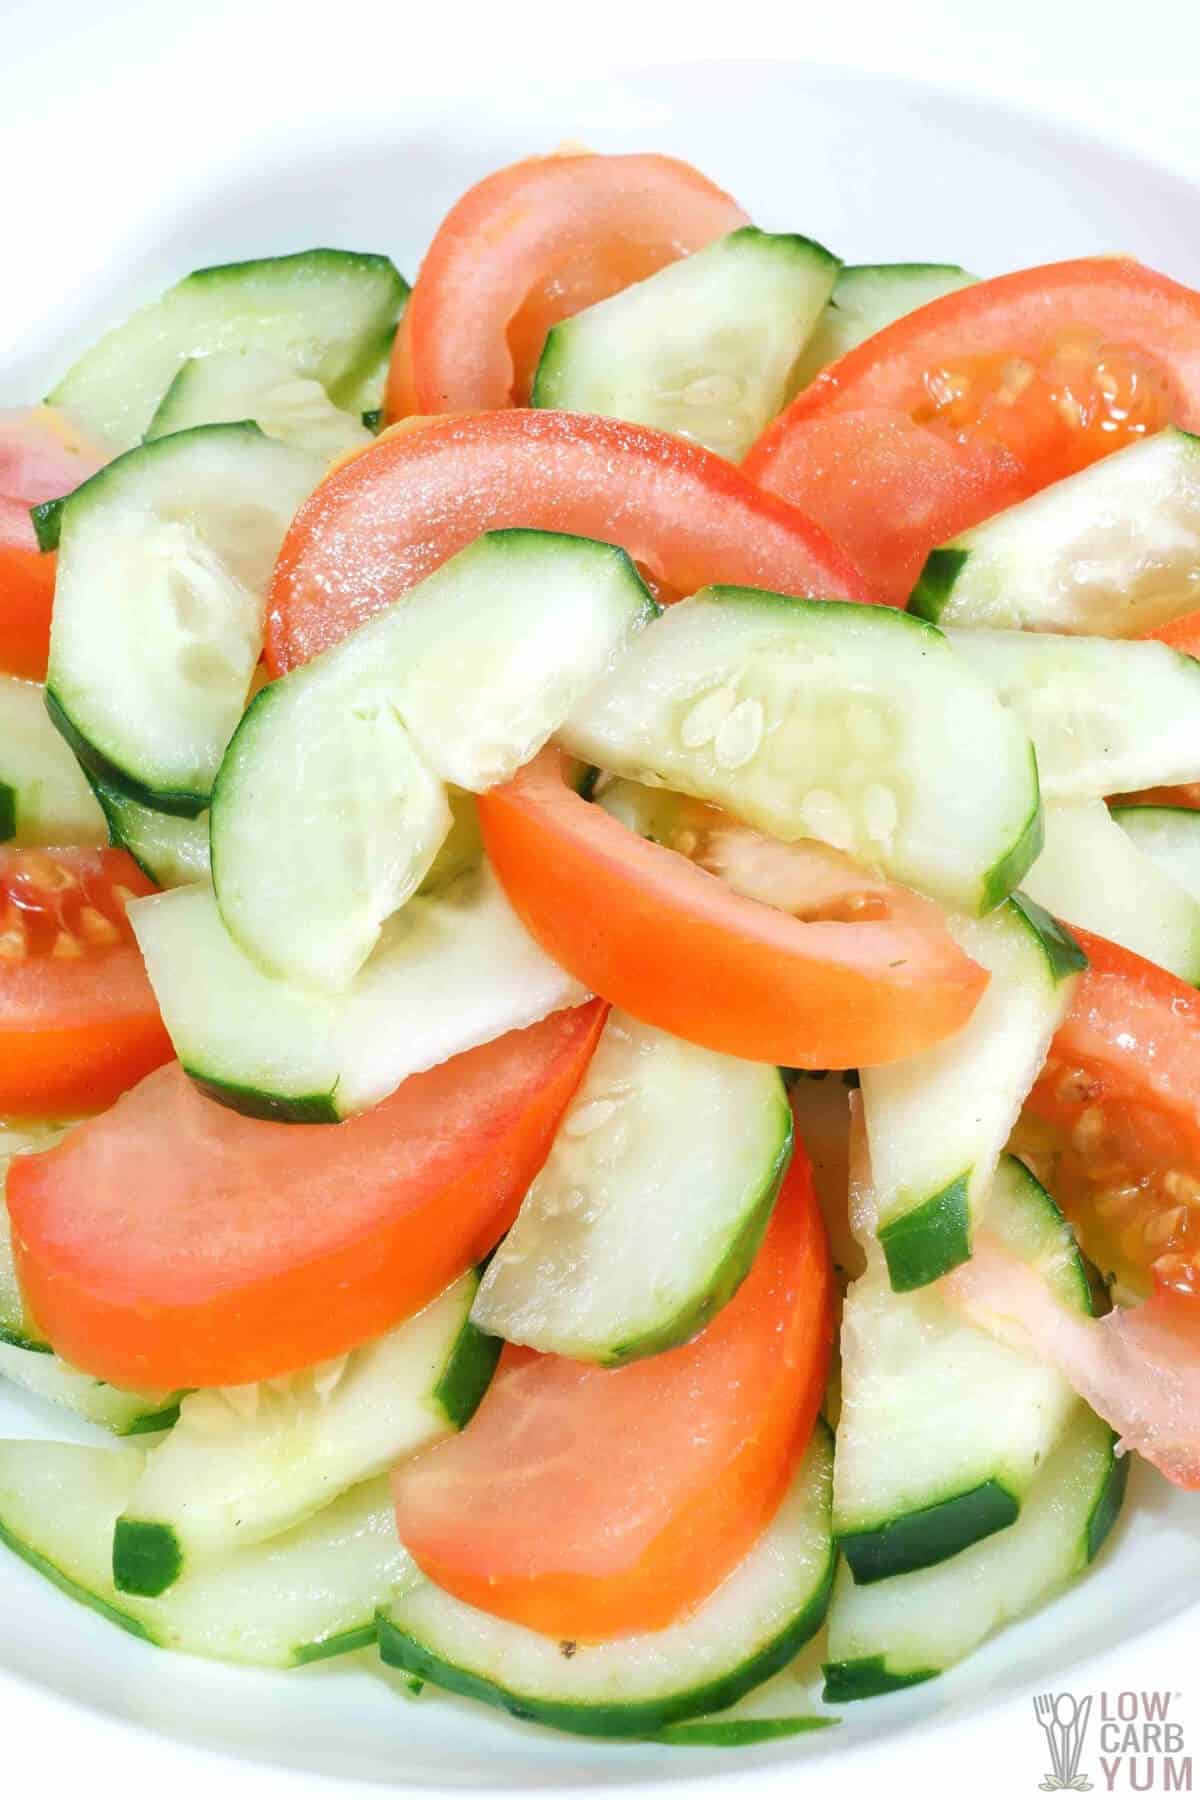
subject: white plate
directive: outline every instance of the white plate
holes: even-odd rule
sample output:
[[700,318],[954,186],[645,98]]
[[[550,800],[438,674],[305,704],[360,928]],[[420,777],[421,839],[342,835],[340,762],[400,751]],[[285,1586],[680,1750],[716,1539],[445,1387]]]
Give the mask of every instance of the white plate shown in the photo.
[[[736,65],[641,72],[565,93],[561,85],[455,114],[362,127],[335,147],[295,132],[278,138],[214,180],[180,172],[180,203],[156,218],[130,193],[127,213],[108,222],[113,245],[108,273],[48,323],[38,343],[0,361],[4,398],[32,397],[97,327],[195,265],[325,243],[390,251],[410,275],[439,216],[464,187],[492,167],[573,136],[602,149],[663,149],[695,160],[768,227],[798,230],[828,242],[849,260],[957,260],[983,273],[1096,250],[1129,250],[1187,280],[1200,283],[1200,234],[1178,229],[1197,209],[1197,190],[1169,173],[1006,109],[885,80],[816,74],[785,66]],[[360,1782],[512,1790],[723,1780],[776,1789],[791,1769],[848,1782],[925,1780],[939,1753],[969,1731],[973,1747],[995,1740],[998,1719],[1026,1719],[999,1774],[1031,1789],[1043,1771],[1044,1747],[1027,1706],[1031,1692],[1095,1679],[1079,1672],[1082,1660],[1125,1648],[1122,1669],[1145,1668],[1145,1646],[1180,1637],[1163,1629],[1200,1599],[1200,1507],[1138,1468],[1125,1524],[1094,1575],[1036,1619],[1007,1632],[956,1674],[893,1698],[846,1708],[840,1729],[738,1754],[587,1744],[525,1727],[484,1709],[427,1695],[411,1703],[364,1656],[283,1676],[238,1671],[155,1652],[71,1604],[12,1558],[0,1560],[0,1707],[9,1755],[24,1726],[58,1732],[59,1772],[83,1772],[85,1753],[117,1757],[178,1787],[197,1762],[101,1727],[96,1714],[239,1759],[203,1772],[230,1793],[276,1791],[264,1764]],[[63,1416],[0,1393],[0,1435],[64,1435]],[[805,1705],[811,1663],[774,1695],[782,1710]],[[997,1770],[960,1763],[966,1792],[991,1793]]]

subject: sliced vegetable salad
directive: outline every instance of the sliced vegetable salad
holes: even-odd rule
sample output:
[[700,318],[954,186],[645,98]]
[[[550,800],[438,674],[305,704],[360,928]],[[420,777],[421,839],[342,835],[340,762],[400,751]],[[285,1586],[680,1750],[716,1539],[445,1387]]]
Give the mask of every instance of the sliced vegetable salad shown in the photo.
[[490,174],[451,209],[410,288],[386,256],[325,249],[196,271],[82,353],[43,404],[0,419],[0,1376],[130,1443],[0,1442],[0,1539],[68,1593],[156,1646],[281,1668],[370,1647],[406,1677],[572,1733],[734,1746],[832,1721],[728,1712],[824,1630],[825,1701],[840,1706],[938,1676],[1087,1571],[1118,1519],[1134,1454],[1183,1487],[1200,1486],[1200,437],[1200,295],[1123,257],[1101,256],[979,280],[953,264],[849,265],[806,236],[764,230],[698,171],[667,157],[568,152]]

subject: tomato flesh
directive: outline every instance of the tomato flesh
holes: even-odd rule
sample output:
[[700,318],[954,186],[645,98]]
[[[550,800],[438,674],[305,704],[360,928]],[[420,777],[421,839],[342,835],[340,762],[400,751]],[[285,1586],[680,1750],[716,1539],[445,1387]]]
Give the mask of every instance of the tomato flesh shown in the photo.
[[1172,422],[1192,429],[1200,418],[1200,295],[1123,257],[1056,264],[997,278],[943,297],[894,323],[823,372],[768,429],[742,465],[747,474],[808,511],[844,544],[876,590],[898,605],[905,601],[930,550],[1003,508]]
[[687,594],[712,581],[757,586],[787,593],[866,600],[872,596],[852,564],[825,533],[793,508],[756,488],[721,457],[663,433],[613,420],[551,411],[509,410],[437,421],[389,434],[335,470],[301,508],[281,548],[268,601],[267,661],[276,675],[307,661],[402,594],[484,531],[518,525],[620,543],[671,595]]
[[699,1605],[746,1555],[776,1507],[812,1430],[824,1388],[833,1328],[833,1280],[828,1248],[806,1153],[798,1143],[767,1234],[750,1273],[733,1299],[692,1343],[614,1370],[508,1348],[481,1406],[465,1431],[397,1469],[393,1479],[400,1538],[432,1581],[470,1604],[543,1633],[588,1642],[665,1628]]
[[1090,963],[1077,988],[1070,1015],[1054,1039],[1047,1062],[1030,1095],[1013,1144],[1035,1168],[1078,1231],[1087,1255],[1130,1296],[1144,1296],[1157,1283],[1193,1297],[1200,1296],[1200,993],[1153,964],[1105,940],[1077,931]]
[[64,416],[45,406],[23,411],[0,412],[0,670],[30,679],[44,680],[49,650],[49,632],[57,556],[39,552],[29,508],[69,492],[101,467],[104,457],[79,437]]
[[113,850],[49,850],[0,847],[0,1116],[70,1115],[100,1109],[173,1054],[124,909],[129,899],[156,891],[126,852]]
[[720,879],[667,847],[641,839],[567,787],[556,751],[535,758],[513,781],[478,798],[478,813],[488,855],[517,913],[549,954],[591,988],[649,1024],[727,1054],[794,1067],[863,1067],[912,1055],[956,1031],[969,1017],[988,978],[953,942],[932,902],[857,874],[851,885],[814,871],[811,919],[733,893]]
[[142,1390],[241,1384],[280,1375],[348,1351],[420,1309],[496,1244],[510,1224],[595,1047],[606,1009],[594,1001],[475,1049],[408,1080],[382,1105],[344,1124],[300,1126],[249,1119],[203,1096],[175,1062],[151,1075],[100,1118],[78,1128],[54,1151],[17,1160],[8,1177],[8,1195],[18,1276],[29,1308],[56,1349],[76,1366],[117,1385]]
[[495,172],[467,192],[446,215],[423,261],[396,345],[387,401],[389,417],[526,405],[547,332],[556,323],[750,221],[734,201],[688,164],[660,155],[594,155],[583,153],[531,158]]

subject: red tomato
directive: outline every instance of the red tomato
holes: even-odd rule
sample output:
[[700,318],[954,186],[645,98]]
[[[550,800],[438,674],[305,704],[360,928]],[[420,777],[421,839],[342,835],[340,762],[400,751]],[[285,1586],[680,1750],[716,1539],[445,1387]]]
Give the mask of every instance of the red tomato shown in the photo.
[[47,407],[0,413],[0,670],[32,679],[45,679],[56,556],[39,552],[29,512],[31,506],[71,491],[103,465],[104,457],[81,439],[62,415]]
[[1028,1100],[1017,1140],[1080,1233],[1085,1250],[1103,1271],[1117,1274],[1126,1288],[1145,1293],[1156,1279],[1200,1297],[1200,992],[1131,952],[1072,926],[1089,957],[1089,968],[1080,979],[1069,1017],[1056,1035],[1047,1062]]
[[911,1056],[962,1027],[986,984],[988,976],[957,947],[934,904],[904,889],[877,884],[855,871],[851,890],[821,893],[816,918],[802,918],[733,893],[721,880],[666,847],[641,839],[566,786],[558,753],[549,749],[505,785],[478,799],[478,811],[488,855],[518,915],[548,954],[593,989],[642,1020],[719,1052],[796,1067],[863,1067]]
[[1014,502],[1171,422],[1193,430],[1200,421],[1200,294],[1125,258],[1094,258],[1017,272],[946,295],[889,326],[823,372],[765,432],[742,465],[748,476],[805,509],[846,546],[878,594],[903,605],[931,548]]
[[389,416],[498,408],[526,403],[547,332],[552,325],[750,221],[733,200],[687,164],[661,155],[595,155],[583,153],[530,158],[488,176],[459,200],[442,223],[423,261],[399,336],[387,401]]
[[126,852],[113,850],[42,850],[0,847],[0,1115],[67,1116],[102,1108],[173,1054],[125,912],[127,900],[156,891]]
[[301,508],[282,546],[269,597],[267,659],[274,674],[304,663],[407,590],[484,531],[510,525],[557,531],[620,543],[676,596],[712,581],[760,586],[796,594],[866,600],[870,595],[846,556],[800,513],[756,488],[722,458],[663,433],[606,419],[555,412],[516,410],[456,418],[390,434],[336,469]]
[[100,1118],[78,1128],[56,1150],[17,1161],[7,1180],[18,1277],[30,1310],[57,1349],[77,1367],[135,1391],[240,1384],[280,1375],[347,1351],[416,1312],[489,1250],[508,1228],[596,1044],[606,1009],[595,1001],[466,1053],[409,1080],[379,1107],[344,1124],[301,1127],[246,1118],[201,1095],[176,1063],[152,1075]]
[[1200,657],[1200,611],[1191,611],[1143,635],[1148,638],[1160,641],[1189,656]]
[[666,1627],[701,1603],[747,1553],[776,1507],[814,1424],[824,1388],[831,1342],[833,1280],[826,1238],[805,1153],[799,1144],[751,1273],[731,1301],[692,1343],[614,1370],[508,1348],[480,1408],[463,1433],[399,1468],[393,1478],[400,1538],[432,1581],[471,1604],[554,1637],[588,1642]]

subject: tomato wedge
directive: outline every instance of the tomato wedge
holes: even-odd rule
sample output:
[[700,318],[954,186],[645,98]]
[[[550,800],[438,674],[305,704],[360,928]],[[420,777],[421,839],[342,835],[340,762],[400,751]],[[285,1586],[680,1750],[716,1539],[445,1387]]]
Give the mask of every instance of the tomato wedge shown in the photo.
[[666,1627],[701,1603],[746,1554],[777,1505],[813,1427],[824,1388],[833,1328],[833,1276],[807,1155],[798,1144],[756,1263],[734,1298],[692,1343],[613,1371],[516,1348],[506,1349],[484,1401],[464,1433],[397,1469],[393,1479],[400,1538],[432,1581],[476,1607],[556,1637],[587,1642]]
[[45,677],[54,586],[56,556],[39,552],[29,512],[30,507],[68,492],[94,473],[106,459],[77,435],[64,416],[45,406],[27,410],[0,413],[0,670],[39,681]]
[[388,435],[334,471],[301,508],[281,548],[268,601],[267,659],[273,673],[282,673],[325,649],[412,586],[484,531],[511,525],[558,531],[620,543],[677,597],[712,581],[758,585],[787,593],[866,600],[871,596],[850,562],[820,529],[791,507],[758,490],[719,456],[660,432],[611,420],[558,412],[515,410],[443,420]]
[[345,1124],[298,1127],[246,1118],[202,1096],[176,1063],[154,1073],[100,1118],[77,1129],[56,1150],[20,1161],[8,1177],[8,1194],[18,1275],[30,1310],[51,1342],[71,1363],[117,1385],[142,1391],[247,1383],[279,1375],[346,1352],[419,1309],[489,1250],[509,1226],[595,1047],[606,1009],[594,1001],[471,1051],[407,1081],[383,1104]]
[[1200,1299],[1200,993],[1161,968],[1116,945],[1071,926],[1089,957],[1089,968],[1080,979],[1068,1018],[1056,1035],[1045,1066],[1028,1099],[1016,1142],[1073,1222],[1089,1255],[1105,1273],[1116,1274],[1124,1291],[1144,1295],[1156,1280]]
[[1200,294],[1125,257],[1081,259],[1010,274],[946,295],[889,326],[823,372],[767,430],[741,466],[746,474],[809,512],[850,552],[877,593],[903,605],[931,548],[1040,488],[1173,421],[1189,430],[1200,424]]
[[[988,976],[956,946],[934,904],[902,888],[882,888],[859,875],[853,891],[832,891],[818,870],[821,917],[803,919],[733,892],[720,879],[666,847],[640,838],[567,786],[559,753],[548,749],[511,782],[478,799],[478,812],[488,855],[519,917],[547,952],[592,989],[646,1022],[720,1052],[794,1067],[833,1068],[870,1066],[915,1054],[966,1023]],[[871,906],[859,910],[858,889],[872,887]]]
[[125,910],[128,899],[157,891],[125,851],[21,849],[0,846],[0,1116],[69,1116],[102,1108],[173,1054]]
[[498,408],[526,403],[546,335],[552,325],[750,221],[734,201],[687,163],[657,154],[597,155],[582,153],[534,157],[493,173],[468,191],[448,213],[427,252],[408,305],[387,396],[389,416]]

